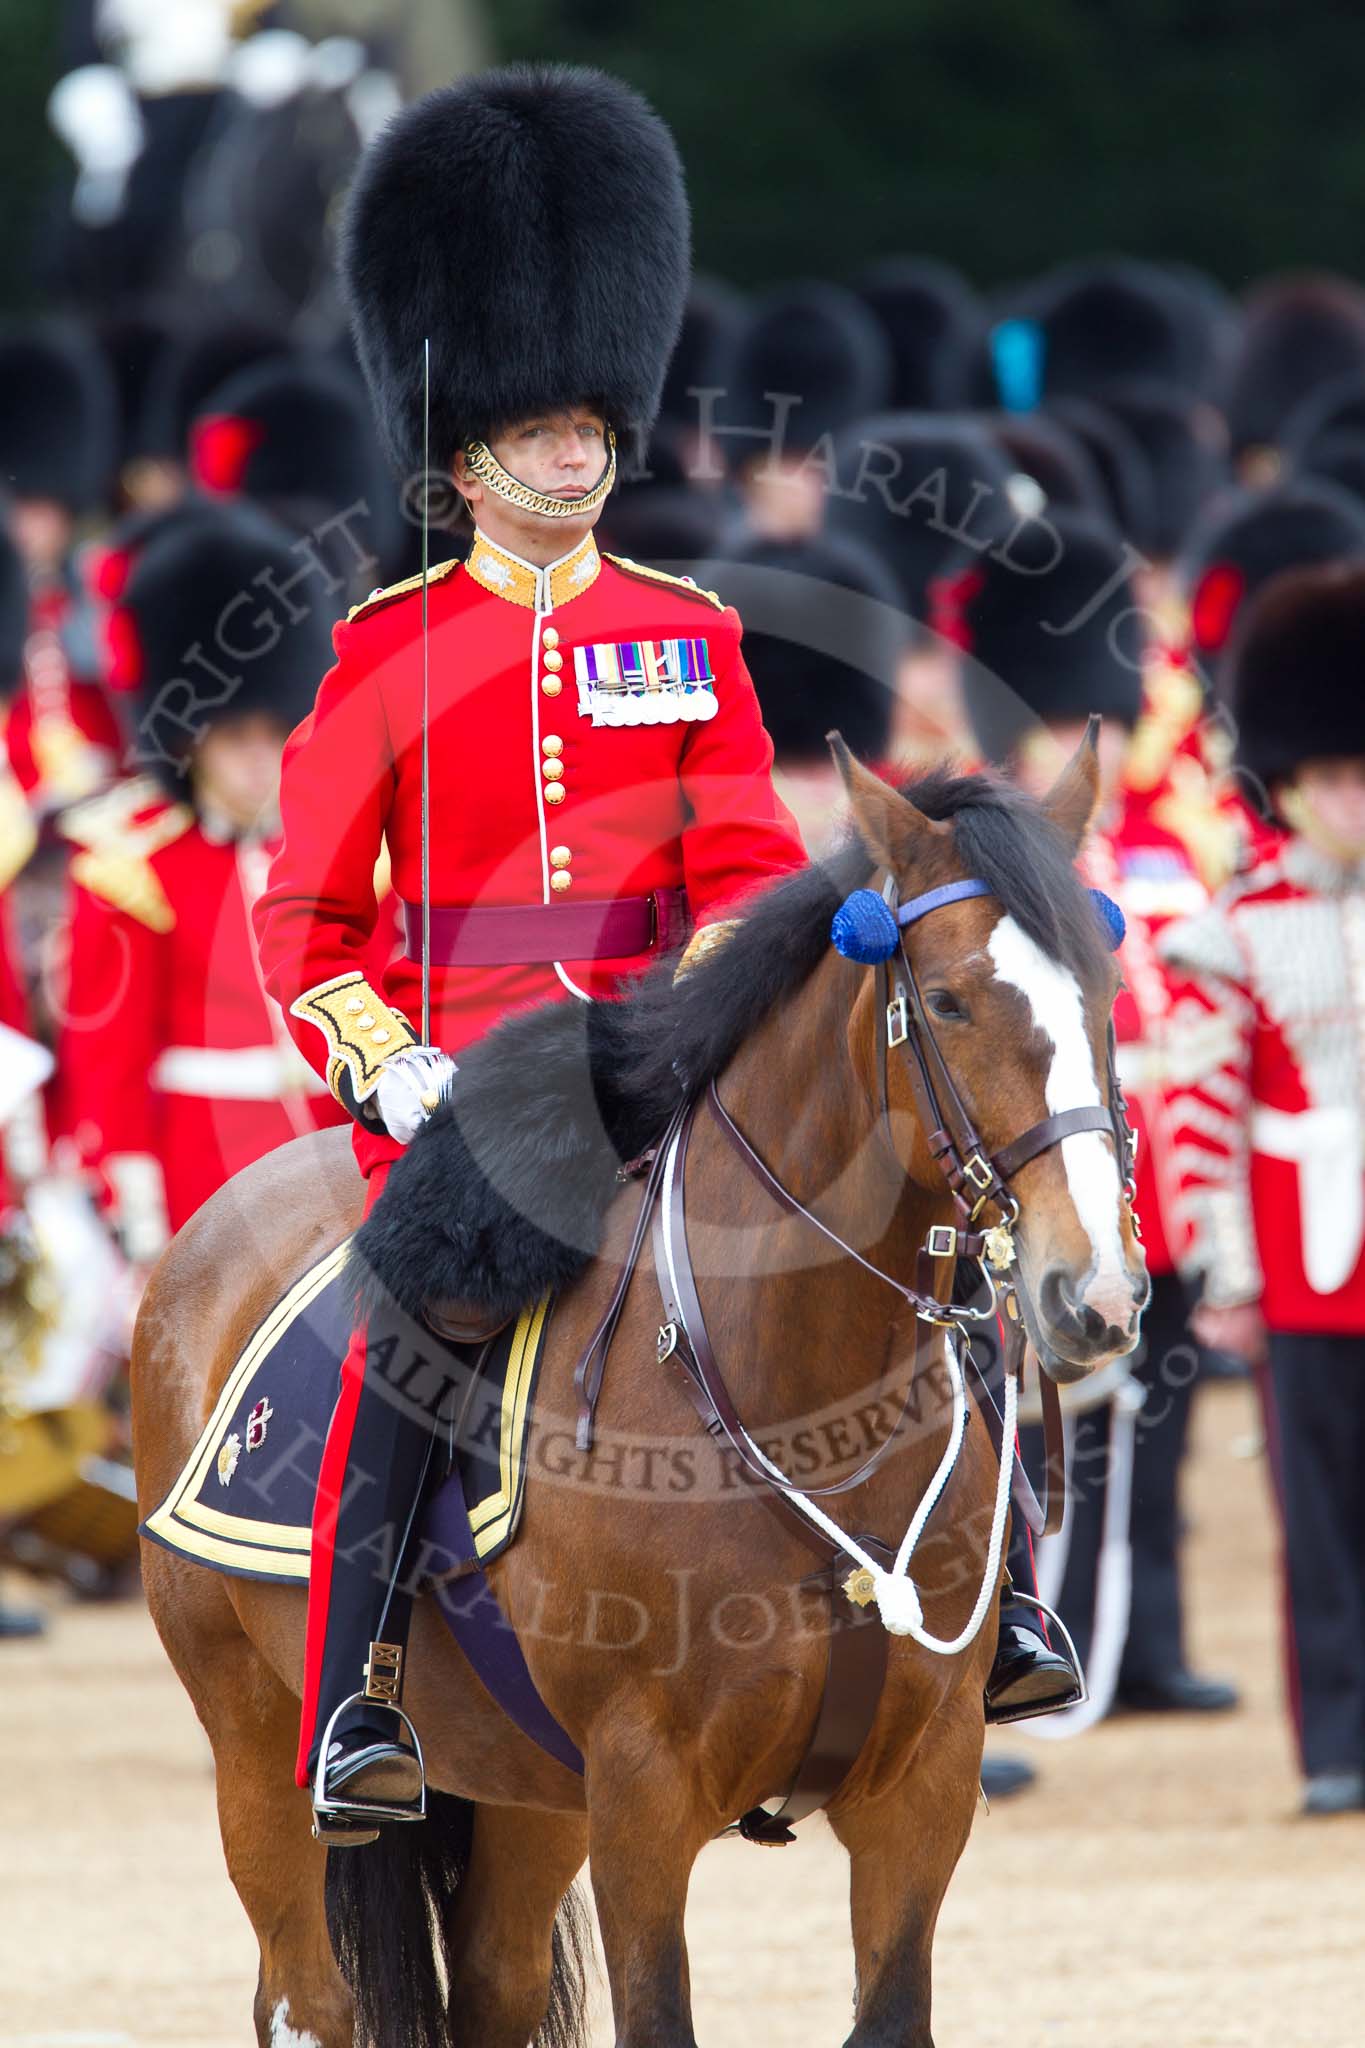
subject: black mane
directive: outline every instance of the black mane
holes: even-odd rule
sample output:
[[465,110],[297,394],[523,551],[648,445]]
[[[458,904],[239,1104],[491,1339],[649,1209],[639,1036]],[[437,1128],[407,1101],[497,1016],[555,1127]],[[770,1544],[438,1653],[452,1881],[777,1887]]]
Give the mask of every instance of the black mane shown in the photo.
[[[382,1200],[357,1235],[354,1252],[372,1269],[366,1291],[388,1293],[411,1315],[432,1297],[459,1298],[510,1311],[572,1281],[596,1252],[606,1211],[619,1187],[617,1166],[642,1152],[667,1124],[683,1087],[694,1093],[718,1076],[774,1006],[798,992],[830,949],[830,919],[843,897],[872,877],[873,857],[855,836],[836,853],[763,892],[746,912],[741,931],[674,983],[675,958],[664,959],[617,1002],[555,1002],[507,1020],[460,1057],[453,1092],[396,1164]],[[966,872],[986,882],[1003,907],[1044,951],[1089,981],[1100,973],[1104,950],[1093,906],[1077,877],[1069,847],[1033,803],[993,777],[939,771],[903,784],[901,793],[934,821],[951,820],[955,850]]]

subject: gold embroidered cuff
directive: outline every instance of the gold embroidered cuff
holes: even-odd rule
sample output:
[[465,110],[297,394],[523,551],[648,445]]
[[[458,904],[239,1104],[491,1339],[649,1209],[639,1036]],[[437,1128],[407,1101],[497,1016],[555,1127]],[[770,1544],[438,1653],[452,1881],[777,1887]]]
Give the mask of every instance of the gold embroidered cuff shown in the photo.
[[348,1108],[370,1096],[377,1084],[385,1060],[416,1043],[416,1036],[404,1018],[385,1003],[356,969],[309,989],[290,1007],[290,1015],[315,1024],[325,1035],[329,1054],[327,1080],[334,1095]]

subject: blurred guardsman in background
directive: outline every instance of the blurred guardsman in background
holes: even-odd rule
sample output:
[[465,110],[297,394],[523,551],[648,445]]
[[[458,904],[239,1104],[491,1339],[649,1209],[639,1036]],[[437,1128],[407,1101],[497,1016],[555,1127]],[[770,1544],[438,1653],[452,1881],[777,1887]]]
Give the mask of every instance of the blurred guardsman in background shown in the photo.
[[[1033,793],[1044,794],[1078,743],[1091,713],[1100,715],[1101,806],[1080,862],[1090,882],[1120,905],[1127,925],[1120,953],[1123,979],[1114,1010],[1119,1072],[1137,1139],[1136,1203],[1153,1290],[1140,1353],[1100,1385],[1087,1381],[1069,1404],[1074,1484],[1064,1532],[1043,1544],[1038,1568],[1045,1598],[1054,1599],[1087,1670],[1092,1720],[1116,1698],[1142,1709],[1216,1710],[1236,1703],[1231,1688],[1191,1673],[1185,1662],[1178,1552],[1178,1475],[1186,1441],[1193,1362],[1185,1335],[1187,1307],[1173,1256],[1176,1163],[1164,1096],[1169,1082],[1169,990],[1154,944],[1169,920],[1202,907],[1207,900],[1182,843],[1127,800],[1122,784],[1125,753],[1138,718],[1148,626],[1130,573],[1130,553],[1106,525],[1082,513],[1056,511],[1018,542],[1008,561],[989,554],[959,585],[967,709],[982,752]],[[1132,1602],[1123,1598],[1123,1577],[1105,1559],[1122,1558],[1132,1546]],[[1134,1429],[1135,1388],[1147,1394]]]
[[840,286],[819,281],[778,287],[759,300],[734,334],[717,373],[720,389],[702,400],[701,430],[720,450],[720,457],[738,487],[749,526],[762,537],[787,540],[809,537],[820,530],[833,477],[833,440],[842,428],[884,405],[892,379],[891,351],[879,321],[858,298]]
[[227,1178],[263,1153],[342,1114],[293,1045],[260,980],[250,919],[278,840],[278,783],[283,741],[308,708],[329,645],[327,614],[275,597],[300,572],[289,534],[253,508],[200,506],[169,515],[135,562],[110,624],[121,685],[136,685],[136,756],[151,772],[64,816],[63,828],[76,845],[65,1022],[59,1048],[64,1123],[101,1188],[106,1213],[134,1266],[145,1268],[173,1233]]
[[816,859],[829,852],[847,811],[845,788],[826,739],[836,726],[853,753],[876,769],[885,767],[890,743],[898,666],[909,628],[895,580],[877,554],[826,534],[794,543],[749,537],[698,567],[699,581],[723,587],[745,620],[745,654],[775,755],[774,785],[797,821],[808,852]]
[[95,647],[83,643],[79,586],[70,557],[79,522],[103,508],[113,459],[114,392],[107,368],[90,334],[73,323],[50,321],[15,327],[0,335],[0,476],[11,495],[10,528],[28,571],[31,606],[22,682],[9,708],[5,736],[11,763],[34,811],[42,817],[107,785],[117,770],[123,742],[115,715],[96,674]]
[[1293,570],[1269,582],[1249,612],[1230,657],[1239,764],[1286,830],[1201,916],[1168,929],[1160,947],[1178,981],[1172,1022],[1182,1084],[1174,1101],[1182,1191],[1193,1235],[1186,1262],[1203,1287],[1195,1326],[1206,1343],[1242,1355],[1261,1367],[1271,1468],[1284,1525],[1290,1699],[1299,1737],[1307,1814],[1365,1807],[1365,1317],[1365,1141],[1362,1137],[1365,1009],[1365,567],[1358,563]]

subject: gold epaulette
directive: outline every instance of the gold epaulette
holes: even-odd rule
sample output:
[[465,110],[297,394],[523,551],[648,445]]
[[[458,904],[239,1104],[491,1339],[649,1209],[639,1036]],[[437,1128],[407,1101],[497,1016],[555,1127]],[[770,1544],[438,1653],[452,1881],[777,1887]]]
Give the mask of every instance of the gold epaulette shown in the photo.
[[716,609],[724,612],[726,605],[716,592],[702,589],[691,577],[680,577],[622,556],[608,553],[603,557],[624,573],[642,580],[669,585],[681,595],[709,604]]
[[168,804],[166,808],[138,825],[110,830],[75,856],[71,864],[71,878],[98,897],[154,931],[165,934],[176,926],[175,912],[151,863],[152,856],[182,836],[194,822],[194,812],[185,805]]
[[160,800],[165,802],[165,793],[151,775],[143,774],[117,782],[105,791],[64,808],[57,816],[57,827],[62,836],[78,846],[91,847],[126,829],[138,813],[149,809]]
[[[399,598],[421,588],[423,578],[420,572],[390,586],[378,588],[367,598],[348,610],[346,622],[351,623]],[[429,584],[434,584],[462,566],[459,558],[452,558],[430,567],[427,579]]]
[[6,888],[25,866],[37,843],[37,831],[33,816],[18,780],[0,759],[0,889]]

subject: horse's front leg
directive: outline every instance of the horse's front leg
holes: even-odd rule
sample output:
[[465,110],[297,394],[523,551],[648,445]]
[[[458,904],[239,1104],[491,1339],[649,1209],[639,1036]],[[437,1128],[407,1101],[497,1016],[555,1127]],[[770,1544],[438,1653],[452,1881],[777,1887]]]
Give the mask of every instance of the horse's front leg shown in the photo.
[[611,1989],[616,2048],[695,2048],[683,1914],[692,1867],[700,1850],[724,1823],[700,1794],[698,1779],[679,1740],[667,1728],[640,1721],[613,1739],[594,1743],[587,1759],[590,1873]]
[[979,1698],[962,1693],[933,1717],[906,1774],[883,1795],[831,1808],[828,1819],[851,1856],[851,1907],[856,1966],[856,2022],[844,2048],[933,2048],[931,2025],[932,1943],[940,1905],[970,1832],[978,1791],[984,1728]]

